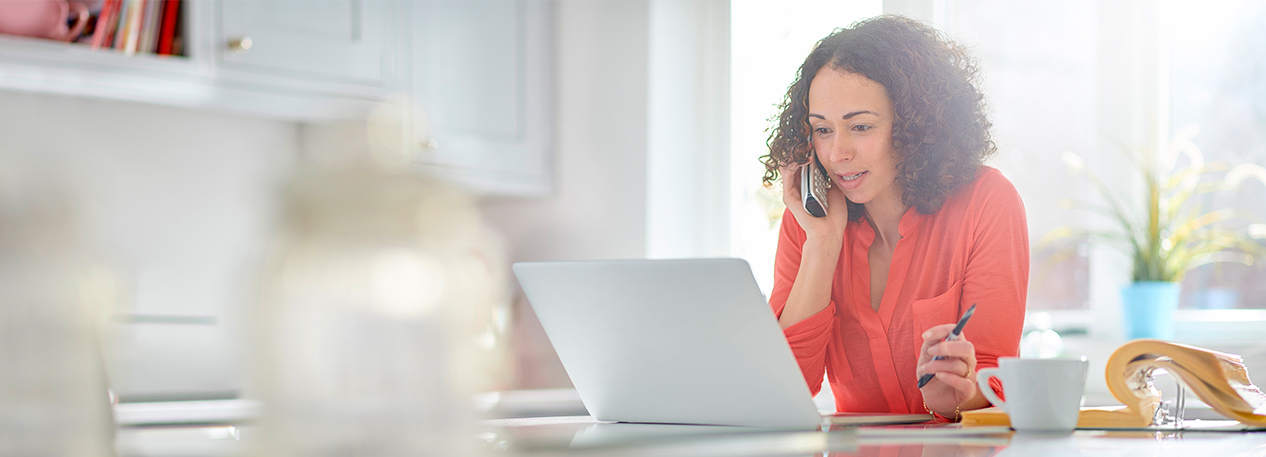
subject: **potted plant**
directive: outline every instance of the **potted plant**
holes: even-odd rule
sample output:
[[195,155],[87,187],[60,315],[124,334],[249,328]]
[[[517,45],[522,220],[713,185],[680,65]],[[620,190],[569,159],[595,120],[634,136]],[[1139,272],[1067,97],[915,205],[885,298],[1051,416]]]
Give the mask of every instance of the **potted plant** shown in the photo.
[[1111,190],[1101,178],[1088,170],[1079,156],[1067,151],[1062,158],[1071,172],[1084,176],[1101,195],[1106,203],[1077,202],[1074,206],[1106,216],[1112,221],[1111,229],[1101,230],[1073,227],[1061,227],[1046,235],[1038,245],[1048,245],[1055,241],[1087,240],[1117,248],[1132,260],[1131,283],[1121,291],[1127,339],[1144,338],[1173,339],[1173,312],[1177,308],[1181,282],[1185,274],[1199,266],[1221,262],[1228,262],[1252,265],[1264,257],[1266,250],[1260,242],[1263,225],[1251,223],[1261,216],[1230,208],[1206,209],[1196,196],[1233,189],[1250,177],[1266,183],[1266,169],[1259,165],[1248,163],[1232,167],[1224,163],[1206,163],[1201,152],[1190,140],[1198,133],[1198,127],[1191,125],[1179,130],[1160,154],[1147,154],[1145,150],[1130,155],[1130,160],[1141,175],[1144,188],[1142,207],[1131,207],[1126,199]]

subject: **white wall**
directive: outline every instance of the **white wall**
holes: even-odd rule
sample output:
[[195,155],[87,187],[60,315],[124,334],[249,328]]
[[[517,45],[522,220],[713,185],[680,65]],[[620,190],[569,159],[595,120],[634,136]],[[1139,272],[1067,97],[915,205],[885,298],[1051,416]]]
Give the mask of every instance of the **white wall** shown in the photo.
[[273,192],[292,165],[298,148],[296,124],[166,107],[38,94],[0,92],[0,160],[7,168],[37,162],[76,197],[88,249],[107,265],[116,281],[120,299],[112,313],[112,322],[151,322],[136,324],[114,324],[110,339],[114,384],[121,394],[161,395],[165,392],[201,392],[210,396],[230,393],[238,387],[235,328],[241,305],[250,301],[256,265],[275,216]]
[[730,218],[729,194],[730,162],[729,126],[730,114],[730,5],[728,1],[712,0],[683,1],[677,0],[655,0],[650,3],[648,90],[647,257],[654,258],[710,257],[728,256],[730,252],[729,228]]
[[[644,1],[571,1],[555,5],[555,103],[554,195],[539,200],[499,199],[483,203],[489,223],[507,238],[511,261],[644,257],[646,252],[647,100],[648,3]],[[527,388],[570,386],[569,382],[532,312],[519,293],[515,303],[514,350],[518,362],[516,387]]]
[[490,201],[485,206],[490,220],[510,239],[512,260],[576,259],[602,257],[643,257],[645,250],[645,213],[647,105],[647,2],[640,1],[585,2],[561,2],[556,6],[555,55],[556,122],[554,160],[554,193],[550,198],[526,200],[510,199]]

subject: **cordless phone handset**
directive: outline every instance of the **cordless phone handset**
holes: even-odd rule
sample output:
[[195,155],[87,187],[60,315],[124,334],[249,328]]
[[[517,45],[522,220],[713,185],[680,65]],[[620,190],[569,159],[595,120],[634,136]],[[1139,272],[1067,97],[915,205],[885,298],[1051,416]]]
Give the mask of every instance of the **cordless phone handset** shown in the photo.
[[817,217],[825,217],[828,205],[827,196],[829,185],[821,166],[814,155],[807,164],[801,168],[800,186],[804,209],[811,215]]

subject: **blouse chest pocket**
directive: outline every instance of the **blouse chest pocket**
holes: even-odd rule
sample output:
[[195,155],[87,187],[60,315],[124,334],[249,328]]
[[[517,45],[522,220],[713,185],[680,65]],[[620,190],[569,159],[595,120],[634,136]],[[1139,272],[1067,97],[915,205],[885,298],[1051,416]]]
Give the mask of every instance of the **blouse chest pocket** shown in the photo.
[[956,322],[960,306],[962,290],[962,284],[960,280],[952,284],[946,292],[932,298],[915,301],[911,304],[915,327],[913,335],[916,343],[916,348],[922,346],[922,334],[930,328],[939,325]]

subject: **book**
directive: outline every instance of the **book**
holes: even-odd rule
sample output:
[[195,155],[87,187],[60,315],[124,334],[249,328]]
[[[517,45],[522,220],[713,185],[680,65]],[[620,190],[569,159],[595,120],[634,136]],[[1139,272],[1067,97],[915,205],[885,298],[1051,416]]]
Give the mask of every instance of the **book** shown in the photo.
[[136,49],[136,52],[143,53],[152,53],[156,47],[156,38],[159,11],[158,9],[162,2],[158,0],[151,0],[145,2],[142,10]]
[[121,0],[105,0],[102,5],[97,21],[92,39],[92,49],[99,49],[103,47],[109,47],[112,43],[112,35],[117,24],[117,20],[121,4]]
[[162,10],[165,2],[161,0],[150,0],[149,15],[145,26],[146,32],[144,36],[145,44],[141,50],[146,53],[156,53],[159,41],[159,34],[162,22]]
[[169,55],[173,54],[173,39],[175,39],[177,14],[182,2],[178,0],[164,0],[161,28],[159,34],[159,41],[156,53],[162,55]]
[[112,44],[108,47],[121,50],[125,47],[128,33],[130,29],[131,10],[135,7],[135,0],[123,0],[119,6],[117,23],[113,34],[111,35],[112,39]]
[[[1223,416],[1239,422],[1240,426],[1226,429],[1247,430],[1266,429],[1266,395],[1252,383],[1240,356],[1182,344],[1141,338],[1124,344],[1109,357],[1105,374],[1109,391],[1123,406],[1083,408],[1079,414],[1077,428],[1110,429],[1155,429],[1154,419],[1161,404],[1162,394],[1152,383],[1154,370],[1162,369],[1174,376],[1202,401]],[[961,413],[964,426],[988,426],[1009,425],[1009,419],[1004,411],[995,407]]]
[[135,2],[129,10],[128,27],[125,44],[122,50],[125,54],[131,55],[137,53],[139,49],[138,45],[140,41],[144,16],[147,0],[135,0]]
[[123,14],[123,9],[125,5],[124,0],[112,0],[112,5],[111,16],[103,47],[111,49],[117,48],[117,37],[121,32],[120,28],[124,19]]
[[187,7],[183,1],[177,1],[178,7],[175,16],[175,23],[171,45],[170,55],[181,56],[185,55],[184,45],[185,41],[185,19]]

